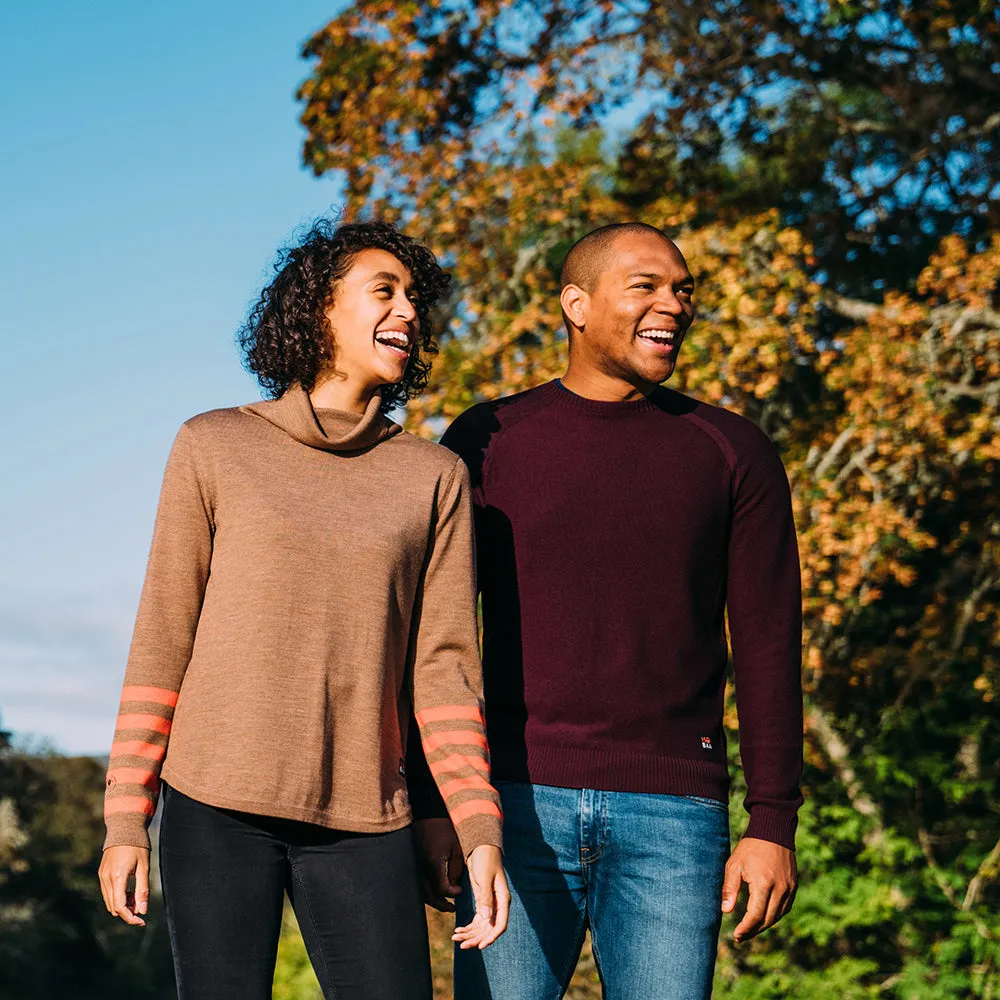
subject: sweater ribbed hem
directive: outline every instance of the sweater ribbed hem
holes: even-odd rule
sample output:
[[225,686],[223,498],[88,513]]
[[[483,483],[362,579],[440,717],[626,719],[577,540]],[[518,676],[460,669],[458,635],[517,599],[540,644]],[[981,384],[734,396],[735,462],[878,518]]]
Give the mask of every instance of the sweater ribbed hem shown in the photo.
[[724,765],[716,762],[637,752],[626,752],[606,749],[529,746],[525,768],[524,747],[520,749],[491,745],[493,775],[496,780],[524,781],[570,788],[591,788],[599,790],[659,794],[694,795],[728,802],[729,777]]
[[[492,744],[491,751],[494,780],[525,782],[571,788],[589,788],[606,791],[699,796],[728,803],[729,777],[726,767],[718,762],[642,753],[589,748],[545,747],[533,746],[525,749]],[[788,809],[768,804],[756,804],[750,808],[749,826],[743,836],[768,841],[793,850],[798,812],[794,803]]]
[[174,789],[203,804],[218,808],[273,818],[286,819],[318,825],[330,829],[355,833],[389,833],[403,828],[411,824],[411,813],[409,807],[393,815],[373,816],[361,816],[273,801],[258,801],[250,798],[221,795],[214,791],[200,788],[183,777],[179,779],[175,772],[164,765],[163,780]]

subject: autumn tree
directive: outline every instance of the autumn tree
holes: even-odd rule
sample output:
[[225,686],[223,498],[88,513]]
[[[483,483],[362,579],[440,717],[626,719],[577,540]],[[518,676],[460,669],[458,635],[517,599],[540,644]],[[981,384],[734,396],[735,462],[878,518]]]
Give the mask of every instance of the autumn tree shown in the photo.
[[417,198],[452,162],[462,168],[472,160],[499,162],[536,134],[539,120],[578,130],[608,118],[633,126],[620,165],[627,204],[640,211],[665,193],[675,193],[714,217],[728,208],[742,212],[778,207],[786,224],[800,228],[815,247],[821,266],[839,290],[869,293],[912,281],[939,238],[954,232],[976,241],[1000,223],[1000,7],[992,0],[676,0],[670,3],[574,0],[440,0],[424,3],[369,0],[357,4],[309,41],[305,51],[318,65],[303,88],[306,163],[316,171],[345,169],[354,197]]
[[[306,44],[314,71],[302,88],[306,162],[318,172],[343,170],[351,213],[375,212],[401,221],[446,261],[457,279],[431,393],[407,407],[410,426],[430,435],[473,402],[529,387],[559,374],[566,362],[556,275],[572,241],[600,224],[639,216],[675,235],[696,277],[699,314],[671,385],[756,419],[778,444],[792,483],[803,565],[807,715],[806,799],[799,842],[803,884],[792,916],[744,950],[723,945],[717,995],[735,998],[996,997],[1000,989],[1000,726],[996,704],[1000,672],[1000,501],[996,487],[1000,447],[1000,242],[991,191],[999,178],[990,90],[996,77],[996,14],[994,4],[770,3],[601,4],[490,2],[406,4],[369,0],[357,3]],[[615,144],[615,113],[638,91],[644,104]],[[863,272],[836,257],[851,245],[866,248]],[[889,165],[901,176],[890,186],[865,187]],[[927,180],[926,193],[912,205],[899,194]]]

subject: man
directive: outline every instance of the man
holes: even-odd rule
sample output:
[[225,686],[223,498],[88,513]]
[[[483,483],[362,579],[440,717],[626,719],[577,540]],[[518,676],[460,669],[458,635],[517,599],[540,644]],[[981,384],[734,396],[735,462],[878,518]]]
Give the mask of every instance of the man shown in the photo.
[[[564,994],[588,926],[607,999],[694,1000],[710,995],[721,913],[731,911],[744,881],[750,898],[734,935],[739,942],[774,924],[791,906],[797,879],[793,848],[802,754],[799,567],[787,479],[773,445],[751,421],[661,387],[671,374],[694,313],[694,281],[679,250],[660,230],[632,222],[597,229],[574,245],[563,264],[561,303],[569,338],[569,364],[564,378],[513,397],[475,406],[456,420],[443,439],[470,466],[476,503],[479,576],[483,605],[486,720],[493,767],[505,814],[505,862],[513,896],[508,932],[486,951],[456,950],[456,1000],[540,1000]],[[728,654],[724,618],[728,610],[750,826],[729,854],[726,749],[721,715]],[[431,859],[448,856],[431,820],[417,826]],[[468,889],[458,900],[462,923],[473,914]],[[415,787],[416,815],[429,814]]]

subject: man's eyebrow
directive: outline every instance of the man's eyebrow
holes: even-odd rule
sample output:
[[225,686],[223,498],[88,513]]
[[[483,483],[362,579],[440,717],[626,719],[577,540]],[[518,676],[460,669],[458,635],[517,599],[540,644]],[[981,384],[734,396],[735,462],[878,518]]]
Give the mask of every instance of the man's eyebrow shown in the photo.
[[[655,272],[633,272],[626,276],[629,280],[638,277],[655,280],[662,279],[662,274]],[[689,273],[678,284],[694,284],[694,278]]]

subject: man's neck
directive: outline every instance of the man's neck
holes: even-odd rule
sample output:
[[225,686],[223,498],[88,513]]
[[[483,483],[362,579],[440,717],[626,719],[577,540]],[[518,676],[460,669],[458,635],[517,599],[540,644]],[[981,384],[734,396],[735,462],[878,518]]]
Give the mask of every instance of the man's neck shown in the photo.
[[622,378],[613,376],[593,368],[574,365],[572,360],[561,380],[563,386],[578,396],[597,401],[612,402],[630,402],[649,397],[656,387],[652,384],[641,380],[634,384]]

